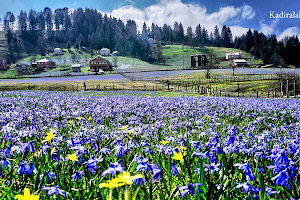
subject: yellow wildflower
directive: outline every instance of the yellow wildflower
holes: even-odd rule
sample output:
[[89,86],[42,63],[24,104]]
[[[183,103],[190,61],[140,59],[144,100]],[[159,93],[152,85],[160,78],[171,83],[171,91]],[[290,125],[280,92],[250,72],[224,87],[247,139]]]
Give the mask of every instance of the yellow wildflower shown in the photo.
[[130,173],[125,171],[125,172],[119,175],[114,180],[118,182],[127,184],[128,185],[132,185],[133,183],[134,178],[135,179],[142,178],[144,177],[140,174],[133,176],[130,175]]
[[24,195],[16,195],[15,198],[17,198],[19,200],[39,200],[40,196],[39,198],[39,195],[30,195],[30,190],[27,188],[25,188],[24,191]]
[[111,189],[124,185],[124,183],[120,183],[118,182],[114,179],[110,180],[106,181],[108,182],[102,183],[98,186],[101,188],[102,188],[106,187]]
[[50,155],[52,155],[54,153],[55,149],[55,147],[53,147],[53,149],[51,151]]
[[175,150],[174,153],[174,157],[173,155],[172,159],[176,160],[180,160],[178,161],[182,162],[184,161],[183,155],[180,151],[178,154]]
[[53,134],[52,129],[51,129],[50,133],[47,133],[46,140],[42,142],[44,142],[48,141],[49,144],[51,144],[52,139],[57,135]]
[[67,157],[67,159],[74,161],[78,161],[78,155],[77,157],[76,153],[72,154],[69,154]]
[[168,142],[169,141],[161,141],[161,144],[166,145]]

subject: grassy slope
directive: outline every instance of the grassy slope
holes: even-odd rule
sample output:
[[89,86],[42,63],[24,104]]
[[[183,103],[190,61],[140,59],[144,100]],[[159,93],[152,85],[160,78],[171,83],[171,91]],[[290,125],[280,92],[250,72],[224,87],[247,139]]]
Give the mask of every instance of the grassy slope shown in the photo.
[[[181,45],[167,45],[163,47],[163,54],[168,58],[167,63],[169,65],[177,65],[182,66],[184,62],[185,67],[186,66],[190,66],[190,55],[199,54],[203,54],[207,53],[207,50],[201,49],[197,47],[194,48],[187,46],[182,47]],[[240,50],[239,50],[231,48],[217,47],[207,47],[207,49],[212,49],[215,53],[217,57],[224,57],[225,59],[226,53],[228,53],[240,52]],[[263,62],[259,59],[256,59],[258,60],[248,59],[248,63],[252,65],[257,65]],[[219,63],[221,67],[226,67],[231,66],[231,61],[223,61]],[[242,51],[242,58],[252,58],[251,54],[246,52]]]

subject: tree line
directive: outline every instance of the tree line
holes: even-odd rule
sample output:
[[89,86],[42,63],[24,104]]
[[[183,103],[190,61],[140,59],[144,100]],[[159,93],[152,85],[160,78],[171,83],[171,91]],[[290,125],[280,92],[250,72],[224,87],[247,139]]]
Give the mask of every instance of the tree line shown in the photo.
[[277,65],[289,64],[296,65],[300,65],[300,59],[297,55],[300,49],[300,44],[297,36],[287,37],[280,41],[277,40],[276,35],[267,36],[260,32],[249,29],[247,33],[233,39],[231,29],[225,25],[220,30],[218,26],[215,26],[214,31],[210,33],[202,26],[198,24],[194,31],[190,25],[185,31],[181,22],[175,22],[173,26],[165,24],[161,27],[154,23],[148,27],[144,22],[141,32],[137,30],[137,26],[134,20],[129,20],[125,23],[120,19],[101,13],[94,9],[84,9],[80,8],[70,13],[67,7],[53,10],[45,6],[44,10],[37,12],[31,9],[28,14],[26,11],[21,11],[18,17],[17,32],[12,32],[15,26],[16,17],[13,13],[7,12],[3,20],[4,28],[7,32],[6,35],[10,51],[8,57],[13,61],[18,60],[25,48],[21,43],[25,41],[36,46],[38,53],[45,55],[52,42],[61,43],[65,43],[67,48],[73,46],[78,49],[85,47],[91,50],[97,50],[104,47],[119,51],[121,55],[135,57],[150,62],[157,61],[165,64],[165,58],[161,57],[161,51],[162,45],[169,44],[182,44],[194,47],[205,46],[209,46],[234,48],[251,53],[252,55],[262,59],[265,64],[270,63]]

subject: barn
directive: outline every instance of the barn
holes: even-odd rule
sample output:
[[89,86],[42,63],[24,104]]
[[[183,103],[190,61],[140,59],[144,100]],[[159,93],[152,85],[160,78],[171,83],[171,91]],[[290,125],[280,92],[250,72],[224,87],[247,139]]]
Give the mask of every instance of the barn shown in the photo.
[[112,66],[111,64],[108,60],[104,59],[99,55],[95,58],[90,60],[89,63],[90,67],[90,71],[95,72],[99,72],[100,69],[104,71],[110,71],[112,70]]

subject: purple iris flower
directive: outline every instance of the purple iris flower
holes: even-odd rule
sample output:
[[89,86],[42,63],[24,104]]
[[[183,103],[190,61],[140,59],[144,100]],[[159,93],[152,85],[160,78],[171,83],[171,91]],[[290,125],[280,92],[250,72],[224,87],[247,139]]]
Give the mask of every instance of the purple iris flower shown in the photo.
[[46,171],[45,174],[40,175],[39,179],[40,177],[40,182],[44,176],[46,176],[46,180],[49,184],[51,182],[52,178],[57,179],[56,173],[54,172],[52,172]]
[[106,175],[107,174],[116,175],[117,170],[118,171],[122,173],[124,172],[124,168],[120,161],[116,161],[118,162],[112,163],[110,164],[108,169],[104,171],[101,175],[102,177]]
[[[183,190],[181,197],[182,198],[188,193],[192,194],[194,197],[195,193],[195,188],[200,186],[203,184],[201,183],[196,183],[194,184],[188,183],[188,185],[184,186],[178,187],[179,190]],[[198,187],[197,190],[199,193],[203,193]]]
[[[289,188],[291,188],[290,184],[289,183],[289,176],[287,170],[288,169],[281,171],[281,172],[271,179],[271,180],[275,181],[275,185],[281,185],[285,186]],[[294,178],[295,175],[292,173],[290,173],[292,178]]]
[[238,163],[234,164],[234,166],[238,166],[241,171],[242,169],[245,174],[246,172],[246,180],[249,181],[249,180],[253,181],[255,177],[253,173],[253,171],[248,163],[240,164],[241,163]]
[[243,188],[245,193],[248,194],[249,191],[251,191],[255,193],[256,195],[257,193],[258,192],[262,190],[260,188],[256,188],[252,186],[250,186],[248,182],[244,182],[246,183],[235,183],[237,184],[236,188]]
[[28,175],[32,175],[32,173],[37,174],[37,171],[33,163],[34,162],[30,162],[29,164],[25,166],[25,173]]
[[176,165],[176,164],[172,162],[172,167],[171,171],[173,176],[178,175],[180,174],[180,170],[179,169]]
[[157,165],[158,164],[149,164],[151,168],[151,172],[153,173],[153,178],[151,182],[152,183],[156,182],[159,178],[160,181],[161,177],[161,176],[163,172]]
[[26,167],[23,161],[22,161],[19,167],[19,168],[16,173],[17,175],[22,176],[23,172],[25,172],[26,168]]
[[271,194],[275,194],[279,192],[280,191],[273,191],[273,189],[269,187],[265,186],[265,191],[267,192],[267,196],[270,196]]
[[139,160],[137,165],[136,166],[136,170],[146,171],[147,172],[151,170],[151,166],[146,162],[148,162],[148,158],[144,158],[143,160]]
[[219,172],[220,171],[219,166],[222,164],[218,163],[220,164],[211,163],[210,165],[206,164],[203,165],[207,168],[203,169],[206,171],[209,171],[210,173],[211,174],[215,172],[215,171]]
[[82,179],[82,176],[86,174],[82,171],[80,171],[76,170],[75,173],[70,177],[72,177],[74,182],[78,179]]
[[97,160],[95,159],[89,159],[86,164],[85,166],[86,166],[91,173],[95,173],[97,168],[96,163],[97,165]]
[[144,178],[136,178],[138,179],[133,179],[133,183],[136,185],[141,185],[145,183],[146,181],[146,179]]
[[100,149],[99,153],[102,154],[111,154],[111,150],[109,148],[105,147],[101,149]]
[[48,192],[48,196],[50,196],[54,194],[58,195],[59,194],[65,197],[66,197],[66,193],[62,190],[58,188],[60,187],[56,186],[51,186],[53,187],[43,187],[42,190],[49,190]]
[[0,165],[2,165],[2,168],[5,169],[6,165],[9,167],[11,167],[11,164],[4,156],[0,162]]
[[149,147],[143,150],[146,154],[150,154],[153,155],[154,151],[150,148],[152,147]]

